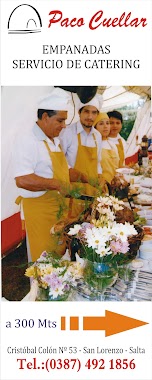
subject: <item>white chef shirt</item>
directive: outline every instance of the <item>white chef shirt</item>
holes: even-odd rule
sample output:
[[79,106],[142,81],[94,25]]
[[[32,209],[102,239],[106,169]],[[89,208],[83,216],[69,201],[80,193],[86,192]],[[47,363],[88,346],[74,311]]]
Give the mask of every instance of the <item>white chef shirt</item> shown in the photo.
[[[89,147],[94,147],[96,146],[93,135],[94,134],[96,140],[97,146],[98,166],[97,168],[98,174],[102,174],[101,161],[101,156],[102,140],[101,135],[93,126],[89,134],[87,134],[80,122],[79,120],[78,122],[71,125],[67,127],[61,132],[59,137],[61,143],[62,149],[65,155],[69,165],[69,167],[74,168],[76,160],[78,147],[78,140],[77,136],[80,132],[81,141],[81,145]],[[81,167],[80,170],[81,172]]]
[[[23,132],[17,135],[15,139],[13,157],[14,177],[22,176],[34,173],[39,176],[46,178],[53,178],[53,173],[52,162],[47,149],[43,141],[44,139],[48,144],[52,152],[59,152],[60,148],[59,146],[60,142],[58,138],[54,137],[54,143],[48,138],[37,124],[35,124],[32,130],[28,131],[24,134]],[[35,192],[23,189],[20,189],[20,195],[27,198],[32,197],[34,198],[43,195],[46,191],[35,191]]]
[[109,139],[105,139],[107,140],[102,140],[102,149],[105,148],[103,149],[111,150],[115,150],[117,153],[118,155],[118,150],[116,144],[112,143],[114,142],[109,141]]
[[126,152],[126,141],[122,138],[120,134],[118,134],[117,137],[112,138],[114,137],[108,137],[109,142],[116,145],[117,144],[119,144],[119,139],[123,140],[122,141],[123,146],[124,150],[124,156]]

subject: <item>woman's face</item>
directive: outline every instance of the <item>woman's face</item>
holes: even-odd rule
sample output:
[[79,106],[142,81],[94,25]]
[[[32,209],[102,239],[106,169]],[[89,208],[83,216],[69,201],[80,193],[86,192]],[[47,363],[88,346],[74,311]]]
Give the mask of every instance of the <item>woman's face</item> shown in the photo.
[[98,122],[96,126],[96,128],[101,134],[103,138],[105,138],[109,135],[110,131],[110,121],[106,118],[107,119],[103,119]]

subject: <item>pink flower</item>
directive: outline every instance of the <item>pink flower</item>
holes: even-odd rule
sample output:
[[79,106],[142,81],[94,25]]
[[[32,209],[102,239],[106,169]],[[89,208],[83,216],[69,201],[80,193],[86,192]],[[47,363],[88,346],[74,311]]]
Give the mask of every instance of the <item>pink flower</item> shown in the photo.
[[128,252],[129,248],[129,243],[127,242],[121,242],[121,253],[125,253],[124,254]]
[[47,252],[45,251],[43,251],[41,255],[41,256],[46,257],[47,256]]
[[85,234],[87,229],[91,229],[95,226],[93,224],[86,222],[84,222],[81,226],[81,228],[78,233],[77,235],[77,239],[81,240],[80,241],[80,242],[84,242],[85,240]]
[[110,248],[114,254],[121,253],[123,253],[124,254],[128,252],[129,248],[129,243],[127,242],[122,242],[120,239],[116,241],[114,240],[113,239],[110,243]]
[[58,274],[53,273],[52,274],[44,276],[43,278],[44,282],[46,282],[48,285],[49,286],[53,289],[55,289],[57,287],[61,287],[62,283],[62,280],[56,275]]
[[121,241],[120,240],[114,241],[113,239],[110,243],[110,248],[112,251],[112,252],[116,254],[121,252]]

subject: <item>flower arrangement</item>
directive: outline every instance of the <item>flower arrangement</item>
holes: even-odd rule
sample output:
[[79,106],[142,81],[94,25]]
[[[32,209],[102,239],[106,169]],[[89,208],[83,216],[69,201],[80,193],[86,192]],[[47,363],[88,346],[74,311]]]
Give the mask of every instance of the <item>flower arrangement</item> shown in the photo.
[[67,234],[72,239],[77,241],[78,252],[81,258],[85,259],[85,264],[83,276],[84,276],[84,286],[87,286],[87,294],[89,294],[90,298],[96,297],[101,299],[101,295],[105,289],[113,284],[117,278],[120,266],[126,263],[128,259],[128,253],[130,249],[129,239],[136,237],[138,233],[135,228],[134,225],[127,222],[123,223],[117,223],[116,218],[117,212],[122,211],[124,207],[124,203],[113,196],[108,196],[104,197],[98,197],[94,203],[91,216],[90,222],[84,222],[80,224],[76,224],[70,228]]
[[[127,211],[133,212],[126,208],[123,201],[113,196],[108,196],[100,196],[96,198],[90,208],[89,215],[85,218],[65,227],[65,223],[57,223],[51,230],[51,234],[59,230],[64,231],[69,249],[62,258],[58,257],[51,253],[43,252],[38,260],[27,269],[25,275],[33,278],[37,286],[38,293],[37,300],[63,301],[67,299],[72,290],[81,284],[84,289],[86,285],[86,291],[92,298],[97,296],[102,293],[105,288],[111,286],[116,281],[120,267],[133,259],[131,251],[135,256],[141,240],[141,236],[138,232],[137,227],[130,223],[124,219],[122,223],[120,221],[122,216],[120,213],[127,215]],[[74,259],[76,255],[76,261],[71,262],[71,257]]]
[[124,202],[113,196],[107,196],[103,197],[101,196],[97,198],[95,203],[92,215],[92,223],[97,227],[101,227],[106,226],[110,223],[112,224],[116,218],[116,212],[122,210],[123,210]]
[[[118,260],[113,260],[116,255],[126,254],[129,250],[129,246],[128,237],[131,236],[137,235],[137,232],[133,225],[129,223],[122,224],[111,220],[111,214],[109,223],[106,218],[105,226],[103,226],[103,218],[101,223],[93,219],[91,223],[83,223],[80,225],[76,225],[68,231],[68,235],[76,237],[79,240],[81,248],[81,256],[93,262],[108,262],[113,261],[113,263]],[[109,210],[106,214],[109,215]]]
[[80,224],[76,224],[67,232],[68,236],[75,238],[79,243],[81,256],[95,262],[116,262],[120,264],[126,262],[128,252],[133,247],[129,244],[133,241],[135,247],[136,238],[138,241],[138,232],[134,225],[128,222],[129,219],[133,224],[134,218],[133,212],[125,206],[123,201],[113,196],[100,196],[95,201],[92,208],[92,211],[89,223],[84,222]]
[[40,294],[40,299],[45,300],[49,300],[51,301],[58,300],[62,301],[67,299],[69,295],[71,290],[76,286],[78,278],[79,280],[83,275],[83,266],[80,260],[77,262],[69,262],[70,258],[66,254],[61,258],[53,256],[45,251],[41,255],[39,259],[28,268],[26,270],[25,274],[27,277],[31,277],[36,280],[37,284],[37,288]]

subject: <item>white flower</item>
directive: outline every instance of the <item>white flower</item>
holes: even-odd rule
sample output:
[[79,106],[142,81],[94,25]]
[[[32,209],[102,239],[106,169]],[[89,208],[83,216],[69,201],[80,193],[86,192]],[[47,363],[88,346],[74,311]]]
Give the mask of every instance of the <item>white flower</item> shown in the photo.
[[122,206],[124,206],[124,202],[113,196],[109,196],[110,199],[112,203],[112,206],[115,211],[121,210],[125,207]]
[[[109,235],[107,239],[107,234],[105,233],[104,235],[103,230],[103,229],[104,228],[100,227],[99,228],[93,227],[91,231],[89,228],[86,232],[85,236],[87,240],[87,243],[88,247],[92,247],[96,252],[98,254],[101,256],[103,256],[111,253],[109,248],[106,247],[106,242],[109,238]],[[105,226],[106,230],[108,229]]]
[[75,235],[81,230],[82,226],[78,224],[74,225],[74,226],[72,229],[71,227],[68,233],[68,235],[72,236]]
[[98,204],[99,202],[98,207],[109,205],[107,206],[112,206],[112,199],[111,201],[110,197],[106,196],[108,197],[103,197],[101,196],[97,198]]
[[60,261],[71,261],[71,259],[68,249],[66,249],[66,251],[64,255],[62,257]]
[[65,286],[61,287],[57,287],[54,289],[50,288],[49,291],[49,295],[52,296],[53,299],[55,299],[59,296],[63,295],[64,291],[63,292],[64,287]]
[[122,205],[124,205],[124,202],[119,200],[119,199],[113,196],[108,196],[106,197],[98,197],[97,200],[98,201],[97,210],[100,212],[98,213],[103,213],[102,211],[102,207],[105,206],[112,206],[115,211],[121,210],[123,209]]
[[76,262],[80,264],[82,268],[83,266],[84,268],[85,262],[83,258],[79,258],[81,257],[76,253],[75,257],[76,255]]
[[99,247],[96,251],[101,257],[104,256],[111,254],[112,254],[112,252],[110,248],[111,247]]
[[118,198],[111,195],[109,197],[111,200],[113,205],[114,204],[124,205],[124,202],[123,201],[118,199]]
[[63,267],[53,268],[55,273],[60,274],[58,275],[62,274],[62,271],[63,273],[66,269],[66,266]]
[[125,222],[125,226],[127,231],[128,236],[135,235],[139,234],[138,233],[133,225],[132,226],[129,222]]
[[48,257],[47,256],[45,257],[41,255],[36,261],[38,262],[36,263],[48,261]]
[[71,279],[73,282],[73,280],[81,278],[83,274],[84,260],[83,261],[83,266],[79,263],[81,262],[72,262],[68,268],[68,275],[71,277],[70,281],[71,283]]
[[115,220],[115,216],[113,212],[109,209],[108,210],[107,215],[109,220],[114,221]]
[[105,241],[109,240],[110,235],[111,237],[112,232],[112,228],[113,224],[111,225],[109,221],[108,226],[106,226],[102,227],[102,231],[101,232],[105,239]]
[[100,214],[106,214],[107,212],[107,208],[100,207],[102,206],[99,204],[98,205],[96,208],[97,210]]
[[48,264],[47,264],[39,263],[36,265],[37,267],[40,271],[45,273],[50,267],[52,268],[52,267],[49,262]]
[[104,245],[105,243],[103,236],[101,234],[101,229],[99,228],[94,227],[91,229],[87,229],[85,233],[85,238],[87,239],[87,243],[88,247],[92,247],[93,249],[97,248],[99,244],[102,245],[100,244]]
[[116,236],[121,239],[122,242],[126,242],[128,240],[128,236],[135,235],[137,234],[137,232],[134,227],[134,226],[129,223],[126,222],[125,224],[119,223],[117,223],[115,222],[112,227],[111,234],[114,236]]
[[120,205],[116,203],[112,205],[114,206],[113,207],[115,211],[123,210],[124,207],[120,206]]

